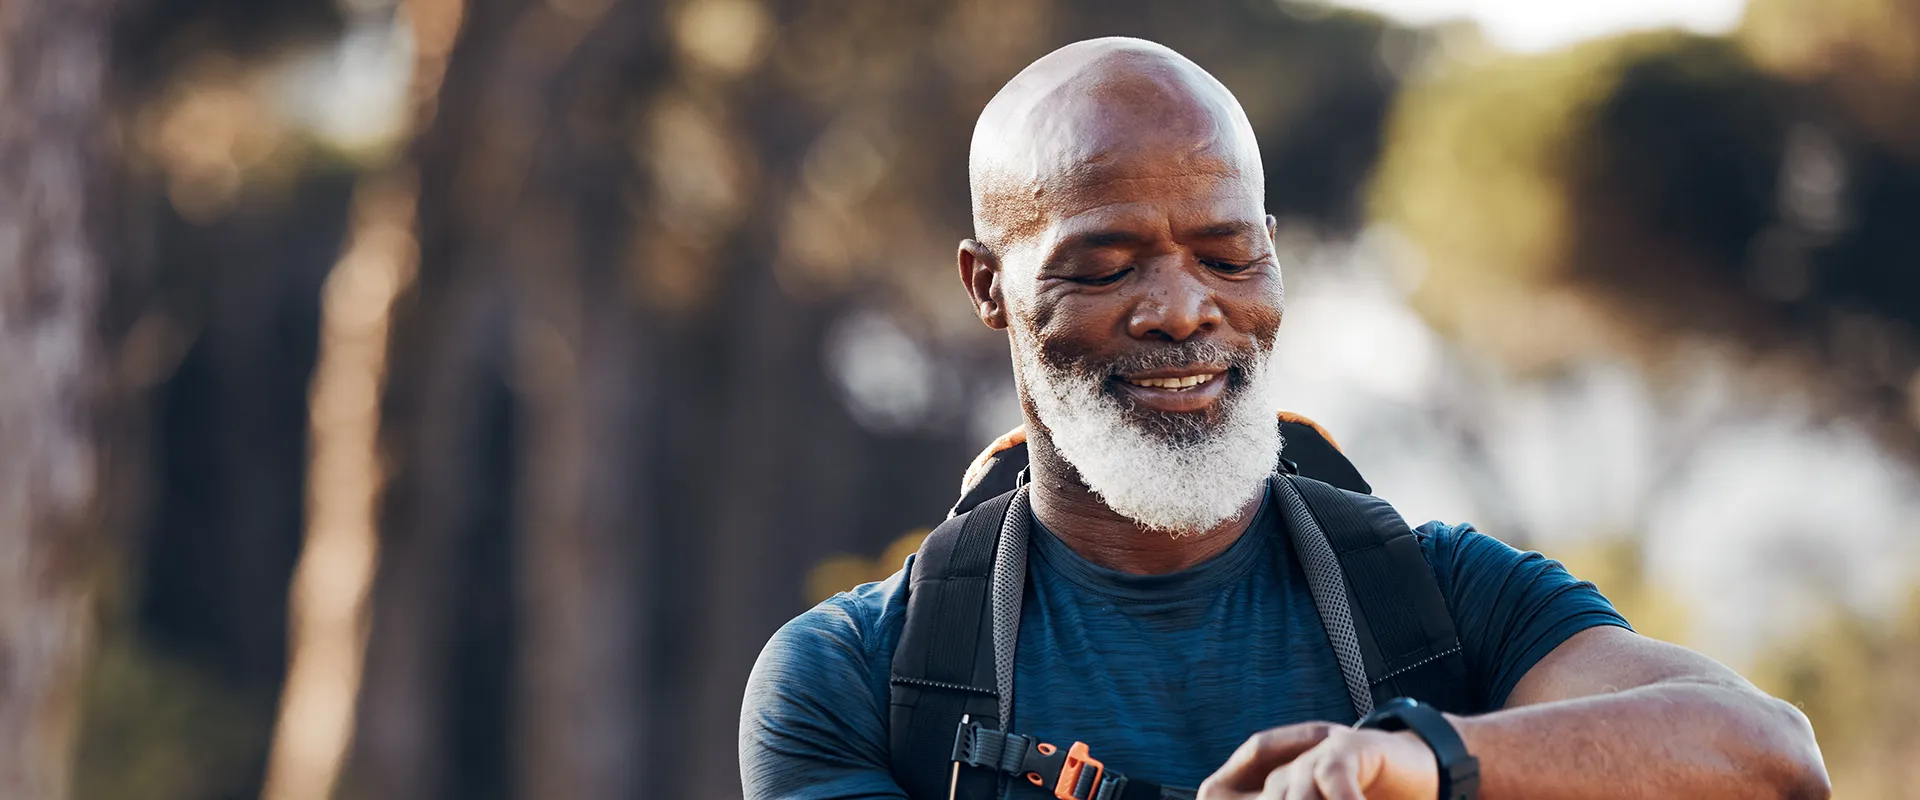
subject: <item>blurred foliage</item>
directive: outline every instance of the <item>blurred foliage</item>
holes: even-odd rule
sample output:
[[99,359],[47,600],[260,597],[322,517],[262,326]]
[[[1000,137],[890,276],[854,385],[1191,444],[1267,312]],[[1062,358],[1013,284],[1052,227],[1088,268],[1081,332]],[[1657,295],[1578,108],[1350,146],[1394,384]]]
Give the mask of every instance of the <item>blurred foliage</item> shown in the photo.
[[93,656],[84,691],[88,698],[82,723],[84,731],[73,796],[82,800],[193,800],[246,797],[259,779],[257,764],[264,759],[271,721],[255,709],[272,706],[273,698],[238,690],[190,663],[168,655],[120,631],[104,636]]
[[1751,0],[1738,37],[1766,70],[1794,82],[1815,86],[1834,101],[1841,114],[1859,124],[1866,136],[1901,155],[1908,163],[1920,163],[1920,4],[1910,0]]
[[[1769,162],[1779,128],[1757,113],[1760,80],[1737,46],[1727,40],[1658,31],[1590,42],[1539,56],[1496,57],[1486,64],[1440,62],[1432,77],[1403,93],[1373,191],[1375,213],[1417,244],[1427,266],[1414,303],[1440,329],[1530,369],[1603,354],[1641,329],[1610,324],[1579,282],[1585,270],[1664,270],[1647,290],[1674,288],[1675,257],[1640,264],[1672,239],[1662,228],[1699,239],[1702,247],[1738,258],[1742,244],[1755,233],[1754,207],[1770,204],[1770,185],[1743,174],[1743,168]],[[1634,91],[1652,96],[1646,103],[1624,103],[1622,97]],[[1696,308],[1677,297],[1673,307]]]
[[1413,300],[1441,330],[1527,371],[1549,369],[1581,359],[1626,352],[1659,374],[1677,337],[1708,341],[1742,355],[1762,387],[1805,392],[1830,413],[1863,419],[1893,449],[1920,459],[1920,310],[1920,167],[1920,127],[1904,121],[1920,103],[1920,73],[1907,65],[1920,44],[1919,2],[1838,3],[1758,2],[1741,38],[1657,32],[1616,36],[1541,55],[1432,59],[1399,99],[1371,198],[1377,217],[1405,234],[1424,258],[1423,280]]

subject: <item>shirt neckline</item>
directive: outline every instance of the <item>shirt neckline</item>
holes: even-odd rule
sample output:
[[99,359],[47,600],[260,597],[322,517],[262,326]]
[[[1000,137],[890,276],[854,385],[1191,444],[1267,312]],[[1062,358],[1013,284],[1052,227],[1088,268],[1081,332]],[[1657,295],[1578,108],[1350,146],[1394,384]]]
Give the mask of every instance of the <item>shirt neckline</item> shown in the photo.
[[1267,526],[1279,524],[1269,492],[1263,490],[1260,509],[1238,539],[1224,551],[1195,566],[1172,573],[1145,575],[1126,573],[1093,563],[1076,552],[1047,527],[1029,510],[1033,549],[1041,563],[1073,584],[1097,593],[1121,599],[1141,601],[1173,601],[1207,593],[1246,574],[1266,549],[1266,540],[1273,538]]

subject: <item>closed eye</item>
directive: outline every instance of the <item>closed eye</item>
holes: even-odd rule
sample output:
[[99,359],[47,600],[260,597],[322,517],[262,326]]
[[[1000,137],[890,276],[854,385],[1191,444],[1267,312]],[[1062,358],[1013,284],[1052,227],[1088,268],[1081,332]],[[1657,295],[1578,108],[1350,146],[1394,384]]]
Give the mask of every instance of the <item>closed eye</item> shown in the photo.
[[1202,259],[1200,263],[1217,272],[1225,274],[1238,274],[1254,267],[1263,262],[1265,258],[1243,263],[1237,263],[1207,259]]
[[1068,278],[1071,282],[1084,285],[1101,286],[1113,284],[1132,272],[1133,268],[1129,267],[1104,276],[1085,278]]

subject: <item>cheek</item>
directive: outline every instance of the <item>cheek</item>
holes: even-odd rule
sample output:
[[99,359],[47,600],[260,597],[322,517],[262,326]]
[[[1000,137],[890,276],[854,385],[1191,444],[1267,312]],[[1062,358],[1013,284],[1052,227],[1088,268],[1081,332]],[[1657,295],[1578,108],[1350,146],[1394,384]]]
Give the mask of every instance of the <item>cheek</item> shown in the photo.
[[1250,287],[1250,291],[1221,299],[1223,314],[1232,328],[1253,338],[1264,346],[1271,346],[1274,342],[1283,319],[1284,307],[1283,297],[1277,280],[1261,280],[1258,288]]
[[1124,326],[1116,324],[1115,319],[1124,319],[1125,307],[1112,299],[1113,295],[1091,296],[1068,296],[1056,298],[1038,298],[1016,311],[1027,334],[1037,345],[1042,356],[1050,365],[1061,366],[1073,364],[1111,348],[1116,330],[1124,332]]

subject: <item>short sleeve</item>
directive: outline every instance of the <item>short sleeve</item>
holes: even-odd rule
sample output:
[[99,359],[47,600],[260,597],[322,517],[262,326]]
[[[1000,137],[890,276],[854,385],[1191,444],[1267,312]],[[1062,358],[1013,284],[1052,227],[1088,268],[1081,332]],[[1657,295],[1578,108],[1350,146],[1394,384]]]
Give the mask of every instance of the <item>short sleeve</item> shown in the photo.
[[874,606],[884,603],[884,584],[871,584],[830,599],[783,626],[765,646],[752,671],[744,696],[739,735],[739,759],[745,800],[845,800],[877,798],[907,798],[890,774],[886,728],[873,678],[881,614]]
[[1451,608],[1481,707],[1489,710],[1502,708],[1513,688],[1539,660],[1579,631],[1604,624],[1631,629],[1629,624],[1592,583],[1576,579],[1559,563],[1533,551],[1520,551],[1465,524],[1453,526],[1435,522],[1423,526],[1417,531],[1430,565]]

